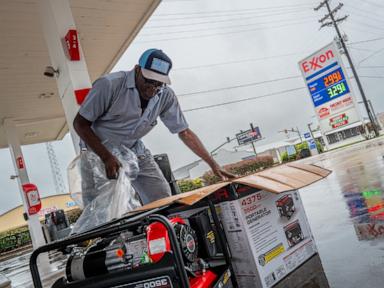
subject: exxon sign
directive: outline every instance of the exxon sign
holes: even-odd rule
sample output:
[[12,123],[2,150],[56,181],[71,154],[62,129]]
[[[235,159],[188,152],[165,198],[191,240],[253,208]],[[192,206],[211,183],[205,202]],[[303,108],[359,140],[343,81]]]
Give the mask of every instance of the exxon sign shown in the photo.
[[328,45],[305,59],[299,62],[299,65],[304,77],[307,77],[317,72],[328,65],[333,63],[337,61],[337,57],[334,57],[338,54],[333,50],[337,48],[333,45]]

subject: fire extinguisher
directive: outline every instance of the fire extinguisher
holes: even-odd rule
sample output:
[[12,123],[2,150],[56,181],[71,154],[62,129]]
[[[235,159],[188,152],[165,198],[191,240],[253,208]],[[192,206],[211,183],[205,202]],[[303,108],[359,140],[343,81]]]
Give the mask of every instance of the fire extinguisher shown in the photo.
[[28,184],[23,184],[22,187],[24,193],[27,200],[28,210],[28,214],[31,215],[37,214],[41,209],[41,202],[37,186],[31,183],[26,183]]

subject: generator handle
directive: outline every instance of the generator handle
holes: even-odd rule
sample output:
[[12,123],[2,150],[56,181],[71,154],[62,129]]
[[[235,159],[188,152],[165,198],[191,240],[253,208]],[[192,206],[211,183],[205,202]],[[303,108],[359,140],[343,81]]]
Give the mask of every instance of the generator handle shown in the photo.
[[181,249],[179,244],[178,243],[177,237],[174,230],[172,225],[169,220],[165,216],[157,214],[149,215],[147,219],[151,222],[157,221],[161,223],[166,227],[170,241],[175,261],[180,278],[181,283],[181,287],[186,288],[190,288],[189,282],[182,255]]

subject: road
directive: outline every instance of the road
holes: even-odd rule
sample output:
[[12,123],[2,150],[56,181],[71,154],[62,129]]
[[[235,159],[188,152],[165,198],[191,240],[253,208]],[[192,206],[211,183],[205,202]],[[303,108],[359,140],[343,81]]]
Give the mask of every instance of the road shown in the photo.
[[302,160],[302,162],[315,164],[333,171],[326,179],[300,190],[305,209],[318,249],[325,273],[331,288],[380,288],[384,286],[384,177],[384,138],[373,140],[367,141],[317,156]]

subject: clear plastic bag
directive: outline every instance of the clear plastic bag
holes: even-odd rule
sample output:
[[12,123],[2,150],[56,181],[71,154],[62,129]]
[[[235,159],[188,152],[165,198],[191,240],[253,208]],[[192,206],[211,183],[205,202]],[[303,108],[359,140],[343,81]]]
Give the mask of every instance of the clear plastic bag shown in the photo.
[[79,207],[79,208],[83,209],[84,208],[82,199],[81,178],[80,157],[80,155],[77,155],[71,162],[68,166],[67,171],[68,182],[69,186],[70,196]]
[[101,160],[95,153],[88,151],[83,154],[81,158],[82,163],[73,164],[72,167],[80,168],[82,177],[82,181],[87,181],[91,183],[86,190],[82,184],[83,189],[81,196],[77,193],[72,193],[75,201],[81,201],[85,206],[81,215],[73,227],[72,233],[80,233],[86,231],[117,218],[121,217],[125,213],[141,206],[138,195],[132,186],[130,181],[137,177],[139,170],[138,161],[136,155],[129,149],[123,146],[110,149],[113,155],[119,160],[122,165],[120,169],[118,178],[115,180],[107,179],[104,164]]

